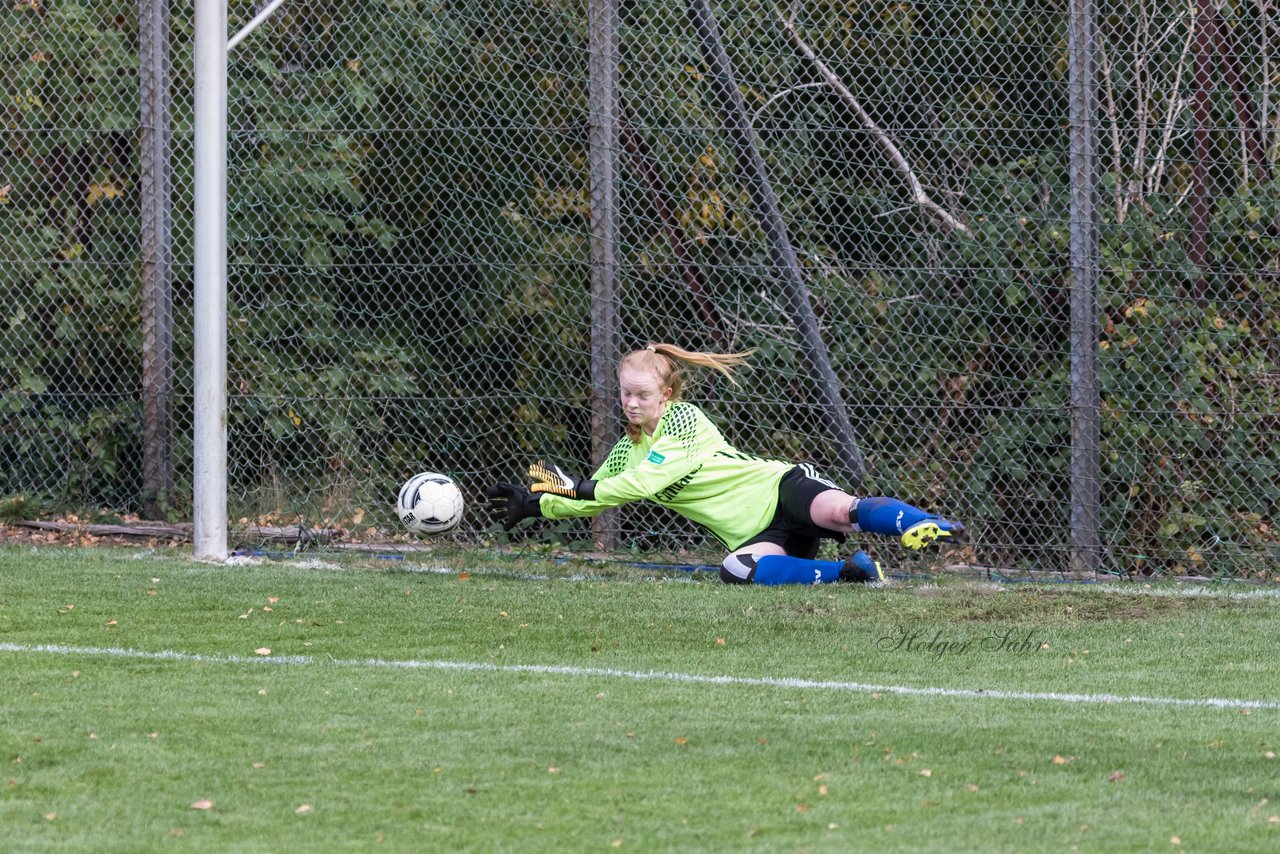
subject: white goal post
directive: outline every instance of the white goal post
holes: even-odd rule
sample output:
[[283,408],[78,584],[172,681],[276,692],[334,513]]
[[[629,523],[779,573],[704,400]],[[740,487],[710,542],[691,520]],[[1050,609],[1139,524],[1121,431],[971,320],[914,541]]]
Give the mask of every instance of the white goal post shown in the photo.
[[194,92],[194,328],[193,529],[194,556],[199,560],[223,561],[228,557],[227,466],[227,54],[285,2],[273,0],[230,40],[227,36],[228,15],[225,0],[195,0]]

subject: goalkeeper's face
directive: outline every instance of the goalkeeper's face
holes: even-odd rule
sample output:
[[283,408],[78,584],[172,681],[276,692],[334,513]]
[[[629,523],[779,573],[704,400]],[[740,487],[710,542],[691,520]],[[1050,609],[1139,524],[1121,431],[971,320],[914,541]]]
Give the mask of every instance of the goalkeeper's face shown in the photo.
[[619,375],[621,406],[628,421],[640,427],[645,433],[652,434],[672,395],[672,389],[661,385],[660,379],[654,371],[628,365],[620,368]]

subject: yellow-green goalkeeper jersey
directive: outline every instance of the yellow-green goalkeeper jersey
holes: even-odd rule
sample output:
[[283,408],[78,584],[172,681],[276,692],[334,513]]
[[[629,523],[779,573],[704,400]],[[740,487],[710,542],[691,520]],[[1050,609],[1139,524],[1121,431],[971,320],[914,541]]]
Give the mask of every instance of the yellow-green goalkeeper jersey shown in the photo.
[[544,493],[539,506],[544,517],[551,519],[592,516],[608,508],[643,499],[654,501],[705,527],[731,551],[769,526],[777,507],[779,481],[795,464],[761,457],[737,451],[698,407],[686,402],[669,403],[652,436],[642,434],[639,444],[624,435],[592,478],[596,480],[594,500],[576,500]]

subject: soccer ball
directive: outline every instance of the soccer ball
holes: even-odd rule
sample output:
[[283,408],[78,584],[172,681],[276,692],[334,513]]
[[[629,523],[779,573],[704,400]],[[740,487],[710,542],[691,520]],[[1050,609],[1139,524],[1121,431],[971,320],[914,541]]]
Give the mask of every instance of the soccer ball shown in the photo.
[[436,534],[445,532],[457,526],[463,516],[464,500],[460,489],[448,476],[433,472],[422,472],[409,479],[400,489],[397,501],[397,514],[404,525],[412,532],[419,534]]

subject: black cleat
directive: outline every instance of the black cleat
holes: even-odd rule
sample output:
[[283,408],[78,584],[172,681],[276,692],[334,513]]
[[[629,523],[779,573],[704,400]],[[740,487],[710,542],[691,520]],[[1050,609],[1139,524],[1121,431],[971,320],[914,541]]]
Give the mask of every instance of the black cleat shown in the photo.
[[883,582],[885,577],[878,562],[873,560],[865,551],[857,550],[846,559],[839,575],[839,580],[843,582],[864,583]]

